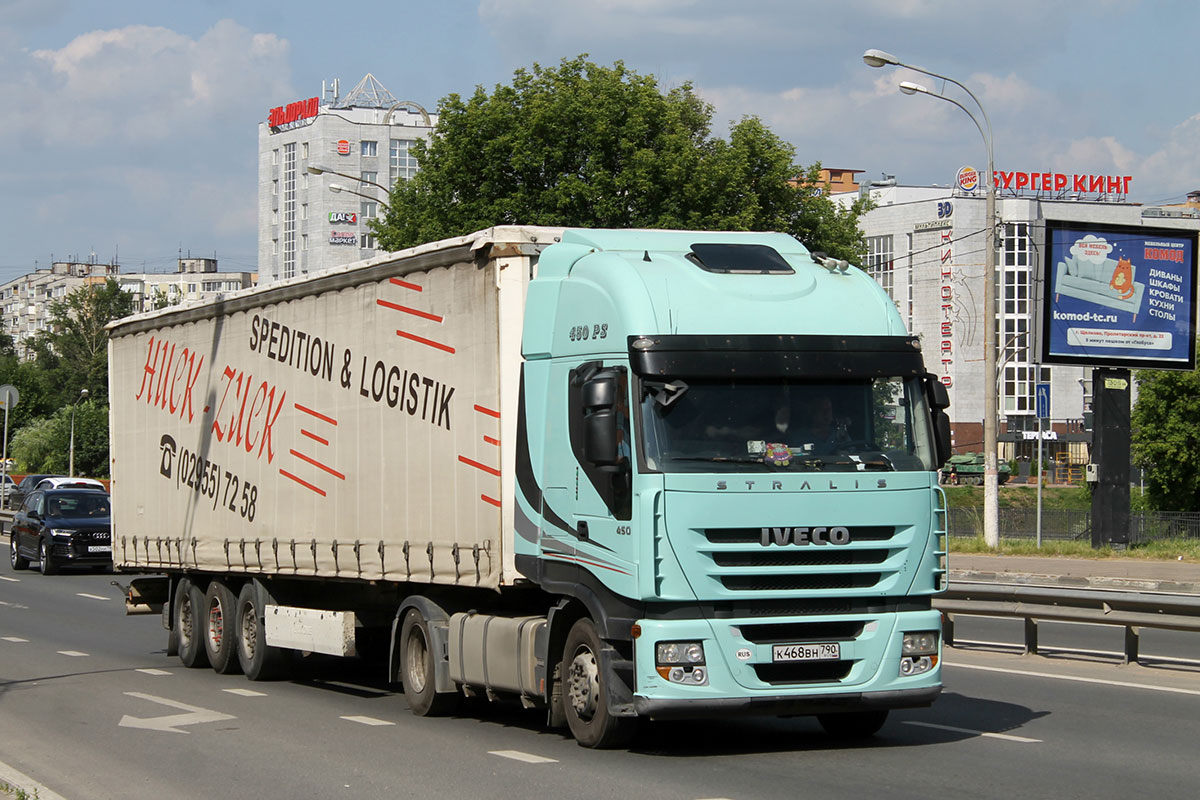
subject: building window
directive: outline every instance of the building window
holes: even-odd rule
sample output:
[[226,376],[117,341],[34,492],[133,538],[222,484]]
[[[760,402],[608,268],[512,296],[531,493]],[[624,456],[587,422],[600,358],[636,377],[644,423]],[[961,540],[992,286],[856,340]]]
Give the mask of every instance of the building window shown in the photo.
[[306,190],[308,189],[309,178],[309,174],[305,171],[300,174],[301,180],[301,189]]
[[377,203],[366,201],[360,202],[360,216],[364,218],[375,218],[377,215]]
[[375,238],[374,234],[368,233],[363,233],[360,237],[360,245],[361,249],[365,249],[374,250],[376,245],[375,242]]
[[295,276],[297,234],[296,225],[296,187],[297,169],[296,146],[294,142],[283,147],[283,182],[283,255],[282,274],[285,279]]
[[390,181],[389,186],[394,186],[398,179],[410,179],[417,173],[417,160],[411,156],[411,148],[415,144],[415,140],[399,139],[392,139],[390,143]]
[[305,203],[300,205],[300,219],[305,221],[308,217],[308,205],[309,204]]
[[279,189],[279,182],[277,178],[272,181],[272,195],[278,195]]
[[866,237],[867,252],[866,257],[866,271],[887,293],[890,298],[895,302],[893,277],[894,255],[893,235]]
[[279,214],[278,209],[271,209],[271,225],[277,225],[279,220]]
[[275,148],[272,152],[272,165],[278,165],[279,161],[279,150]]
[[360,152],[361,156],[377,156],[377,141],[372,141],[364,140],[360,142]]
[[[1000,361],[1004,368],[1003,383],[1001,387],[1001,407],[1007,415],[1031,415],[1036,412],[1035,385],[1039,377],[1033,345],[1030,339],[1033,326],[1032,267],[1034,257],[1029,223],[1008,223],[1003,226],[1000,264],[996,265],[999,281],[999,312],[997,316],[997,337]],[[1049,374],[1044,367],[1041,372]]]
[[301,239],[301,250],[309,250],[308,239],[308,234],[302,234]]
[[301,146],[301,158],[306,160],[309,156],[309,144],[305,141]]
[[378,184],[378,171],[362,171],[360,178],[360,188],[368,186],[371,184]]

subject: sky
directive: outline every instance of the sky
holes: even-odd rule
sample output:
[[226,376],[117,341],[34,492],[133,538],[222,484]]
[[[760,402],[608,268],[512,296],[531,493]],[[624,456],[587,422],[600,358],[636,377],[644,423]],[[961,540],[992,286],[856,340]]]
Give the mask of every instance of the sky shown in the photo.
[[960,166],[986,167],[984,142],[966,113],[934,97],[901,95],[897,84],[909,79],[970,105],[970,98],[930,78],[893,67],[871,70],[861,58],[872,47],[963,83],[977,96],[991,120],[996,170],[1132,176],[1129,199],[1150,205],[1181,201],[1200,185],[1200,96],[1190,64],[1200,23],[1200,4],[1190,0],[837,0],[484,0],[315,2],[306,0],[0,0],[0,151],[8,154],[0,168],[0,283],[60,260],[119,261],[123,272],[173,272],[178,255],[217,256],[221,270],[257,269],[257,126],[271,107],[320,94],[323,81],[340,77],[343,95],[369,71],[397,97],[435,110],[443,96],[509,83],[515,69],[585,54],[600,64],[622,61],[638,73],[655,76],[664,89],[687,83],[714,108],[714,135],[726,136],[730,123],[753,114],[795,147],[797,164],[863,170],[863,180],[892,175],[903,185],[950,184]]

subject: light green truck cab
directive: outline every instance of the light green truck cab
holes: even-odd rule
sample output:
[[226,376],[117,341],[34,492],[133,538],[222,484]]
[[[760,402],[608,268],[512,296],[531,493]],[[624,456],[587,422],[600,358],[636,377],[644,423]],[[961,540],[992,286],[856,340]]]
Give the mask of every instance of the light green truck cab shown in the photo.
[[565,599],[550,614],[548,651],[565,653],[556,681],[574,734],[584,742],[601,746],[621,740],[632,717],[668,718],[754,714],[815,714],[831,732],[873,734],[891,708],[928,705],[940,692],[940,619],[930,599],[946,587],[945,517],[936,474],[948,450],[945,388],[925,370],[917,340],[908,335],[892,301],[861,270],[818,256],[785,234],[569,230],[542,254],[526,297],[514,516],[516,569],[547,592]]

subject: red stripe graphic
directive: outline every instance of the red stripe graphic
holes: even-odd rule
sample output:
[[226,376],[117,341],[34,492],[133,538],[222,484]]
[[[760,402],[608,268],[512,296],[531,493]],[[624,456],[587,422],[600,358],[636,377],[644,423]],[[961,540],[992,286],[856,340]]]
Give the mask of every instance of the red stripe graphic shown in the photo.
[[323,497],[326,497],[326,492],[317,487],[286,471],[287,470],[279,469],[280,474],[292,480],[318,494]]
[[300,459],[312,465],[341,480],[345,480],[345,475],[297,451],[293,449],[289,452]]
[[500,412],[475,404],[473,409],[476,411],[498,419],[500,418]]
[[498,500],[493,498],[486,495],[481,494],[480,499],[496,507],[501,507],[501,502]]
[[573,557],[562,554],[551,552],[545,552],[545,557],[555,558],[559,558],[567,561],[579,563],[584,563],[617,572],[621,574],[631,574],[623,570],[601,563],[586,559]]
[[489,436],[483,436],[483,440],[487,443],[492,445],[499,446],[500,442],[499,440]]
[[339,423],[333,418],[306,407],[296,402],[293,406],[298,410],[335,426]]
[[456,353],[453,347],[420,337],[404,331],[396,330],[398,336],[432,347],[442,350],[451,354]]
[[423,291],[421,286],[407,282],[397,278],[390,278],[389,280],[392,284],[400,286],[404,288],[419,292]]
[[305,429],[301,428],[300,433],[304,436],[309,438],[323,445],[327,446],[329,445],[329,441]]
[[427,312],[411,308],[387,301],[379,299],[377,299],[377,304],[385,307],[403,312],[439,323],[443,323],[444,317]]
[[501,474],[499,470],[485,465],[461,455],[460,454],[459,460],[464,463],[477,468],[490,474],[499,477]]

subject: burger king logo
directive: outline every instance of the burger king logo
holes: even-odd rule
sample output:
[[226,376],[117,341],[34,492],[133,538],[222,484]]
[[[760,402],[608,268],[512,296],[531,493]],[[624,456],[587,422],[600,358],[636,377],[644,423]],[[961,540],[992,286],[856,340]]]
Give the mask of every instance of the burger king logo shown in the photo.
[[964,166],[957,172],[956,182],[959,188],[964,191],[972,193],[976,191],[979,185],[979,173],[974,167]]
[[340,155],[349,155],[351,150],[349,141],[345,140],[339,140],[336,144],[336,152]]

